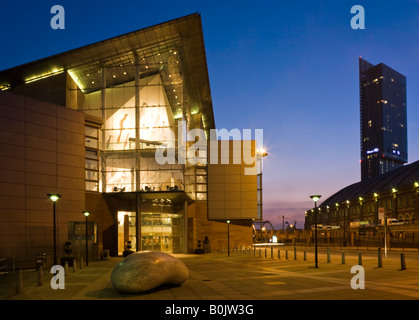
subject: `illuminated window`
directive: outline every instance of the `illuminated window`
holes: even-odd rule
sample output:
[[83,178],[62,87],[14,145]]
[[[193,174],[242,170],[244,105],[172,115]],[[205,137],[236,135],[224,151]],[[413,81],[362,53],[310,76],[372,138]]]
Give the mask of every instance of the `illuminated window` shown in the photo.
[[85,189],[89,191],[99,191],[99,156],[98,143],[99,129],[95,127],[89,126],[85,126],[85,185]]

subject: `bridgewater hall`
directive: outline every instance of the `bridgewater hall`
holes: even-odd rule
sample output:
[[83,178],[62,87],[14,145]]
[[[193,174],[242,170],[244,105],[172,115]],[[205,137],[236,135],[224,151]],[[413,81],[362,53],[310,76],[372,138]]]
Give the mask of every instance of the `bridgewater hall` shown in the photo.
[[[121,256],[130,251],[153,250],[169,253],[202,253],[252,245],[252,224],[254,219],[261,219],[261,166],[254,139],[240,140],[238,154],[232,139],[227,139],[227,148],[221,148],[222,141],[216,136],[217,151],[227,149],[230,154],[214,153],[221,161],[208,163],[205,148],[196,149],[196,138],[187,135],[194,130],[204,133],[200,145],[207,146],[214,135],[215,124],[200,13],[190,15],[5,70],[0,71],[0,258],[12,259],[17,267],[33,267],[40,256],[47,260],[57,255],[61,259],[66,256],[81,257],[96,260],[109,256]],[[254,164],[242,160],[246,150],[253,154]],[[173,156],[174,161],[162,162],[156,155],[159,150],[163,159]],[[258,168],[254,174],[244,174],[248,166]],[[184,161],[184,155],[193,152],[194,161]]]

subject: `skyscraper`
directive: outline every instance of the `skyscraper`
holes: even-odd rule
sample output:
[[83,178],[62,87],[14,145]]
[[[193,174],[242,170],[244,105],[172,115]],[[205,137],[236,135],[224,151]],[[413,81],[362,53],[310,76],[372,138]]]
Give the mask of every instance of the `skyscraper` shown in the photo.
[[359,57],[359,66],[360,104],[361,142],[361,180],[365,180],[379,175],[401,166],[407,162],[407,131],[406,108],[406,77],[382,63],[374,65]]

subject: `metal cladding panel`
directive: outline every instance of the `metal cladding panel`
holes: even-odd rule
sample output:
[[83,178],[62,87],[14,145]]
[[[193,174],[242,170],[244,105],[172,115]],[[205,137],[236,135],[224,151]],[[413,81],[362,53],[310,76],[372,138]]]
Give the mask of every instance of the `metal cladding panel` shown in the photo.
[[[208,218],[211,220],[224,220],[257,219],[257,174],[246,174],[246,168],[251,168],[254,164],[246,164],[243,157],[244,152],[243,141],[239,141],[241,146],[241,158],[234,157],[233,148],[233,141],[229,141],[229,156],[223,156],[221,148],[221,142],[220,140],[218,151],[218,163],[212,163],[209,160],[208,169]],[[252,141],[252,153],[255,157],[254,165],[256,165],[255,141]],[[221,159],[228,163],[222,164]]]

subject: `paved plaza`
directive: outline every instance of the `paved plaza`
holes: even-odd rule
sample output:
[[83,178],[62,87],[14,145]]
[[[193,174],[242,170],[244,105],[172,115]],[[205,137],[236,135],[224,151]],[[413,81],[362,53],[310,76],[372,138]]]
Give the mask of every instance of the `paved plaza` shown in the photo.
[[[296,248],[296,256],[293,247],[280,247],[279,259],[277,249],[272,250],[272,257],[270,248],[251,251],[231,253],[229,257],[226,252],[206,254],[177,254],[173,255],[185,263],[190,273],[189,279],[180,286],[163,286],[146,293],[138,294],[123,294],[116,291],[110,283],[110,275],[113,268],[122,258],[112,257],[106,261],[89,262],[89,266],[74,272],[71,267],[65,279],[65,289],[52,289],[50,283],[51,275],[48,270],[44,271],[43,285],[37,284],[37,272],[33,270],[23,270],[23,291],[16,294],[16,273],[10,273],[0,279],[0,298],[4,300],[181,300],[412,300],[419,299],[419,254],[418,250],[406,251],[389,251],[385,259],[383,251],[382,267],[378,267],[377,249],[362,250],[358,249],[345,249],[344,254],[345,260],[342,264],[342,249],[330,249],[330,256],[325,247],[319,248],[319,268],[314,268],[314,248]],[[351,268],[359,263],[359,252],[362,252],[362,264],[365,274],[365,289],[352,289],[351,279],[361,274],[351,272]],[[406,270],[401,268],[401,253],[404,253]]]

